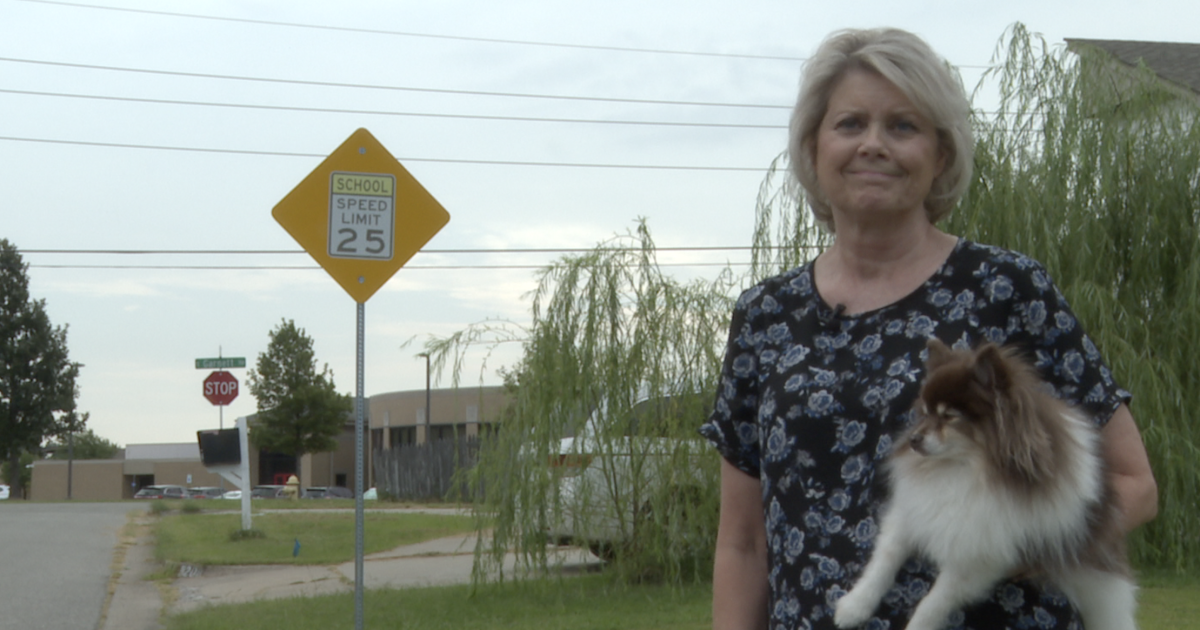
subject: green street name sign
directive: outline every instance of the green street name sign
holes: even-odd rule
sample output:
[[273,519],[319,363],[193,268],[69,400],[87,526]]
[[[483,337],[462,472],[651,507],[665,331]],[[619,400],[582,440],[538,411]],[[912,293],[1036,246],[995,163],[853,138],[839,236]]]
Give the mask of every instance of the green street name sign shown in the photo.
[[231,357],[229,358],[199,358],[195,359],[195,369],[214,369],[237,368],[245,368],[247,360],[243,357]]

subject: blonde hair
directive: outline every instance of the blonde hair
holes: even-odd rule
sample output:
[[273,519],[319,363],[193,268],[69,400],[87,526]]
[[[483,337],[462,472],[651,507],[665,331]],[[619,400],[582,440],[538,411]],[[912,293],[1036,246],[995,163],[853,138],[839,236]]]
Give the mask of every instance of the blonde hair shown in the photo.
[[939,144],[946,161],[944,169],[934,180],[924,204],[930,223],[936,223],[949,214],[969,186],[972,172],[974,144],[970,121],[970,106],[957,73],[920,38],[906,31],[890,28],[879,29],[845,30],[831,34],[805,64],[799,95],[791,117],[788,147],[791,171],[805,190],[808,202],[816,219],[833,231],[832,210],[817,181],[815,163],[816,136],[834,87],[850,70],[866,70],[877,74],[896,86],[936,127]]

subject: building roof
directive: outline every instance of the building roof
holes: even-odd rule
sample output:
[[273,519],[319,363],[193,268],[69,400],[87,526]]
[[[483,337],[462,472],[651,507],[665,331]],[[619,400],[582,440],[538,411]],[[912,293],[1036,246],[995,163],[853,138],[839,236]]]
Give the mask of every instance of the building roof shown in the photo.
[[125,460],[158,460],[183,459],[200,460],[199,443],[192,442],[190,443],[131,444],[126,446],[125,455]]
[[1200,95],[1200,44],[1112,40],[1102,40],[1067,38],[1068,47],[1073,48],[1080,44],[1092,46],[1110,54],[1119,61],[1130,66],[1137,66],[1140,61],[1162,78]]

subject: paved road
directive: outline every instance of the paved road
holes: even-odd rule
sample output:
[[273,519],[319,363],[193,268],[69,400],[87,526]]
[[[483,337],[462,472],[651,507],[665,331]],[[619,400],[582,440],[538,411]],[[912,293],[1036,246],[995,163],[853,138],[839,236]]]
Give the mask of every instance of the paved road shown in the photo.
[[21,501],[0,501],[0,630],[95,630],[105,597],[118,534],[127,521],[127,513],[134,509],[146,509],[145,505],[130,503],[28,503]]

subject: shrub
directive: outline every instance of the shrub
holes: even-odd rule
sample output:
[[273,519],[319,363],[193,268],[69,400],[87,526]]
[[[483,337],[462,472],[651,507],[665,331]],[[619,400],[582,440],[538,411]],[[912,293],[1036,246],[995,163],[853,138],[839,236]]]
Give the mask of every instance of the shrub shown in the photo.
[[266,533],[261,530],[253,528],[247,529],[238,529],[230,530],[229,539],[232,542],[236,542],[246,540],[266,538]]

